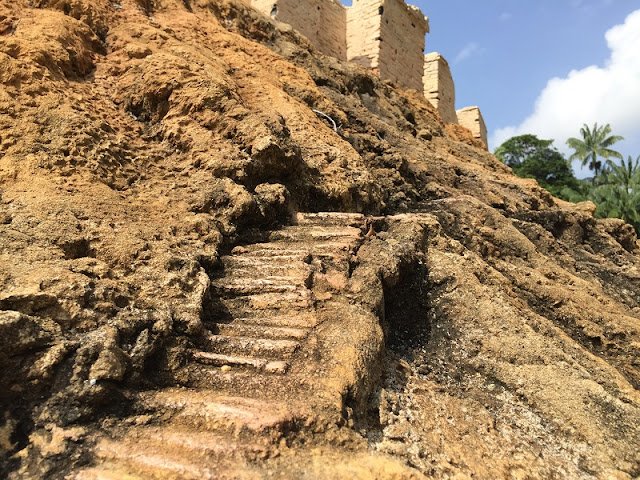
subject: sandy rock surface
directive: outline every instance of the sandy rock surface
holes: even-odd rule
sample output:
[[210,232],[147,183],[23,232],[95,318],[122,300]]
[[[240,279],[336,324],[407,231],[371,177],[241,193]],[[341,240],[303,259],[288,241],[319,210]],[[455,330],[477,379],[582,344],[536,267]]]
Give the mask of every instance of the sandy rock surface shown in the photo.
[[[293,212],[361,212],[374,219],[360,227],[376,234],[364,237],[345,268],[316,268],[311,289],[327,318],[317,331],[327,379],[314,392],[324,406],[337,401],[338,420],[328,408],[292,430],[273,456],[252,460],[251,477],[310,478],[637,478],[640,473],[640,247],[633,229],[619,220],[595,220],[591,203],[575,205],[555,199],[533,181],[517,178],[461,128],[443,124],[434,108],[415,92],[403,92],[364,69],[323,56],[295,31],[231,0],[0,0],[0,475],[16,478],[60,478],[93,461],[95,431],[142,421],[128,419],[132,393],[180,381],[187,349],[201,341],[214,317],[212,276],[222,254],[244,239],[289,224]],[[299,378],[313,378],[300,360]],[[333,118],[339,131],[314,109]]]

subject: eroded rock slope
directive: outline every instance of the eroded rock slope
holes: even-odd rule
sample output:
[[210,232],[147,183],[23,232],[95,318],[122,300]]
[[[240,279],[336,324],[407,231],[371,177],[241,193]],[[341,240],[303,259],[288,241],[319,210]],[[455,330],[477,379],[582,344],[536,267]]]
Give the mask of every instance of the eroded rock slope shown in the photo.
[[[640,249],[633,229],[617,220],[596,220],[590,204],[572,205],[553,198],[533,181],[519,179],[477,144],[464,129],[444,125],[433,108],[415,92],[403,92],[361,68],[319,54],[297,32],[231,0],[0,0],[0,472],[22,479],[100,474],[100,462],[122,460],[123,434],[144,440],[156,430],[191,453],[193,467],[220,476],[216,461],[226,450],[238,475],[325,478],[421,478],[634,478],[640,475]],[[277,441],[252,443],[252,434],[227,441],[228,424],[176,420],[190,408],[154,410],[152,397],[188,385],[195,404],[217,398],[218,407],[261,387],[261,377],[297,374],[302,380],[264,388],[265,398],[285,400],[273,413]],[[295,242],[295,212],[360,212],[362,225],[341,225],[357,239],[341,266],[313,262],[313,235],[300,241],[310,257],[283,275],[284,262],[261,258],[259,244]],[[284,317],[243,312],[253,288],[263,292],[253,305],[269,305],[269,294],[285,295],[276,306],[293,309],[305,294],[313,313]],[[257,407],[244,401],[243,419],[250,423]],[[208,425],[222,430],[202,436]]]

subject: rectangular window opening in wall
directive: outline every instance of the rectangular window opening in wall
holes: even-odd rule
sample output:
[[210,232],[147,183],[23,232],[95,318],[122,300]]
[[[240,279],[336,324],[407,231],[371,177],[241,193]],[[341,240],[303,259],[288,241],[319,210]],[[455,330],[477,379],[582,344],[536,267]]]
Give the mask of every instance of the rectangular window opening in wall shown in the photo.
[[379,15],[383,15],[384,11],[384,7],[382,6],[381,5],[378,9],[378,11]]

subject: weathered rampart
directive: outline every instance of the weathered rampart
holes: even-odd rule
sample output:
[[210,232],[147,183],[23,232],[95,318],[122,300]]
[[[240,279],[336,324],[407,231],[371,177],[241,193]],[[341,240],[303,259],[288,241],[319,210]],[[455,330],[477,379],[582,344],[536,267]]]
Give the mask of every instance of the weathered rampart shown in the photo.
[[285,23],[292,25],[311,41],[314,46],[324,53],[342,60],[347,60],[347,9],[337,0],[250,0],[251,6]]
[[461,120],[455,110],[455,86],[448,64],[439,53],[431,53],[425,56],[425,34],[429,32],[429,19],[416,7],[406,4],[404,0],[353,0],[352,6],[346,7],[337,0],[244,0],[258,10],[280,21],[290,24],[308,38],[319,51],[339,59],[357,63],[373,70],[382,78],[392,80],[402,88],[422,91],[427,99],[436,107],[445,123],[458,123],[472,130],[475,136],[487,143],[486,127],[478,106],[460,110]]
[[458,123],[472,132],[475,138],[481,139],[488,146],[487,133],[487,129],[482,115],[480,109],[476,105],[471,107],[467,107],[457,111]]
[[[382,8],[382,12],[379,16],[380,24],[379,74],[383,78],[392,80],[402,87],[414,89],[419,91],[423,90],[423,71],[425,44],[425,34],[429,32],[429,22],[419,9],[405,4],[403,0],[384,0]],[[354,0],[354,4],[358,2],[374,3],[369,0]]]
[[441,54],[433,52],[425,56],[424,61],[424,76],[423,80],[425,97],[437,108],[443,120],[447,123],[458,123],[455,107],[455,88],[451,72],[448,63]]

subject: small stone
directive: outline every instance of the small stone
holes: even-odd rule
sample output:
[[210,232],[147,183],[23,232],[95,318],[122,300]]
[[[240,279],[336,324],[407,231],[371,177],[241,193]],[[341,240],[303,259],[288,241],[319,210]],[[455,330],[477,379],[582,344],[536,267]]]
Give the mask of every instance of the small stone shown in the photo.
[[229,372],[232,369],[231,366],[227,365],[223,365],[220,369],[222,370],[220,371],[227,373],[225,372]]
[[91,368],[89,375],[89,378],[97,380],[113,380],[118,381],[122,380],[126,372],[129,359],[127,354],[119,348],[115,346],[111,346],[102,350],[96,361]]

